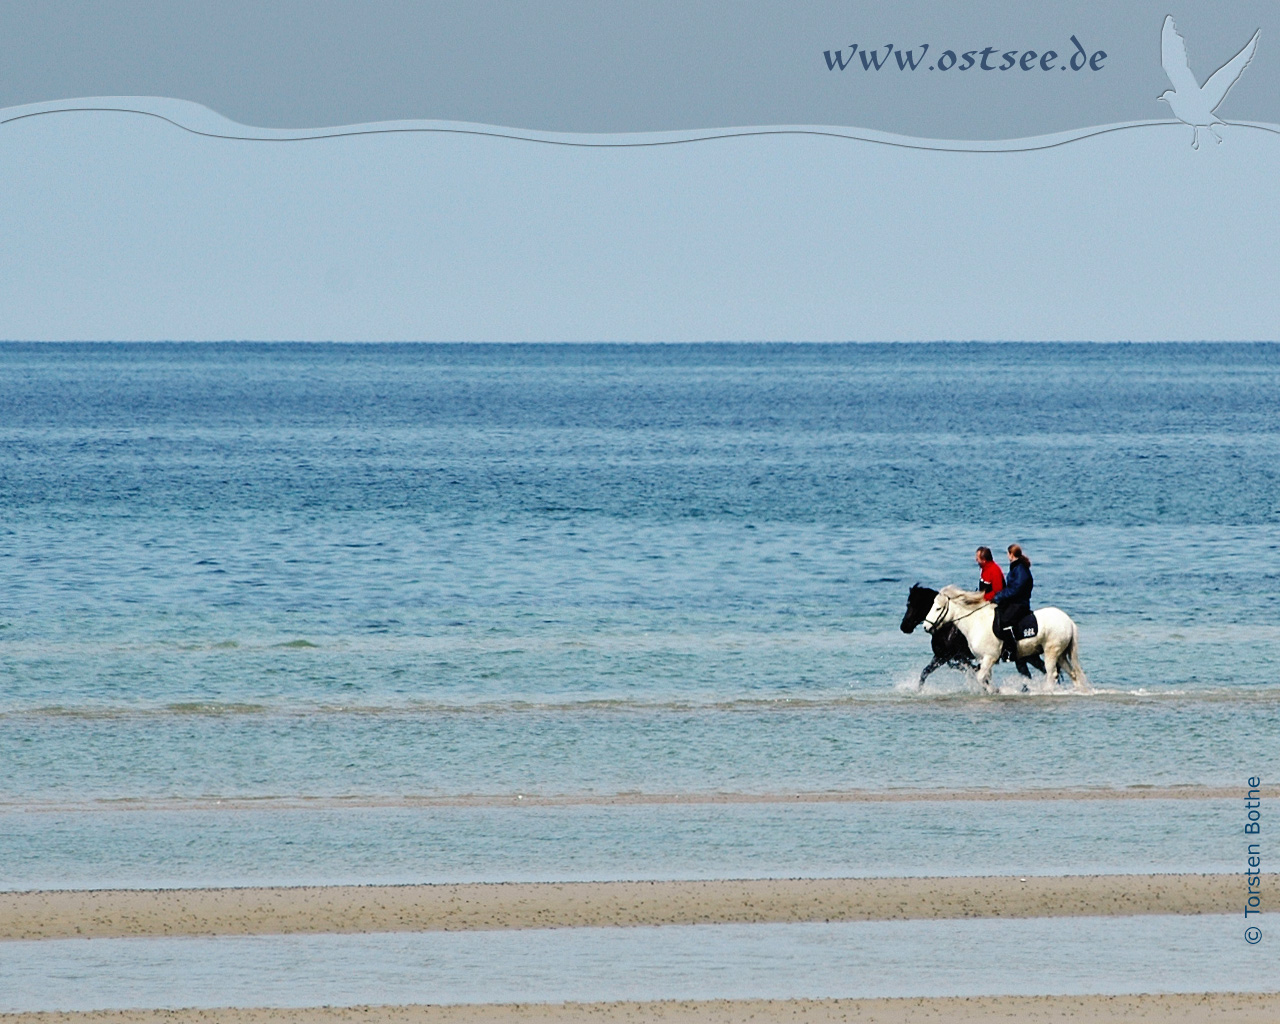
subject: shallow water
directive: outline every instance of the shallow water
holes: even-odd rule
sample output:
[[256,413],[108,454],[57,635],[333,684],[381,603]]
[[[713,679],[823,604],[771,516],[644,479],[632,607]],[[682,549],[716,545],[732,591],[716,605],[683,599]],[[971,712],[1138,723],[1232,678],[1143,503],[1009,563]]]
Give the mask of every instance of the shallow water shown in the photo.
[[521,931],[211,938],[52,940],[0,943],[0,1012],[141,1007],[281,1006],[739,998],[860,997],[1022,994],[1108,994],[1207,991],[1274,991],[1280,989],[1280,961],[1243,939],[1244,925],[1238,914],[1193,917],[1073,918],[600,928]]
[[[68,811],[31,822],[82,823],[81,865],[62,860],[68,878],[87,880],[128,824],[68,813],[103,800],[186,805],[219,798],[392,799],[425,795],[770,792],[889,788],[1031,788],[1198,784],[1229,786],[1280,776],[1279,626],[1269,608],[1280,577],[1275,526],[1280,514],[1280,345],[550,346],[3,345],[0,349],[0,804]],[[1094,694],[981,696],[967,677],[946,669],[915,690],[929,641],[897,630],[910,583],[974,582],[973,547],[1020,541],[1034,560],[1037,604],[1058,604],[1077,619]],[[338,855],[309,867],[319,877],[345,877],[350,865]],[[1124,843],[1088,852],[1101,863],[1133,863]],[[740,827],[723,815],[706,825],[730,846]],[[1220,862],[1192,841],[1185,864]],[[579,871],[556,853],[548,871]],[[494,866],[517,860],[517,840]],[[842,873],[860,865],[832,854]]]
[[1105,698],[1013,699],[916,700],[746,708],[493,708],[475,711],[348,710],[212,714],[165,712],[137,716],[14,715],[0,722],[7,771],[0,778],[0,797],[6,804],[79,804],[86,800],[196,801],[231,797],[401,797],[480,794],[573,794],[825,791],[870,788],[1049,788],[1061,786],[1117,787],[1203,783],[1240,787],[1250,774],[1275,779],[1280,769],[1280,701],[1203,699],[1114,700]]
[[1241,870],[1239,803],[1234,800],[1137,800],[1012,801],[535,807],[402,807],[53,811],[0,813],[0,889],[149,887],[712,878],[1074,874]]

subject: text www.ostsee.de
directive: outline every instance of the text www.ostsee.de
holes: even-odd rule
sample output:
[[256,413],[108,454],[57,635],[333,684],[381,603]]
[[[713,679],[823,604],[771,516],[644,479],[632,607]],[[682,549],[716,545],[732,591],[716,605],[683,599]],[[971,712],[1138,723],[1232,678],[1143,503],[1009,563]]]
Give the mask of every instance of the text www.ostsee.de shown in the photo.
[[871,48],[861,47],[856,43],[851,44],[846,52],[845,48],[823,51],[828,70],[843,71],[847,68],[865,71],[897,70],[982,71],[1102,71],[1108,55],[1105,50],[1088,51],[1073,34],[1070,38],[1071,46],[1061,52],[1051,49],[1040,51],[1016,48],[1002,51],[997,47],[991,46],[963,51],[944,49],[927,65],[930,43],[904,50],[891,43]]

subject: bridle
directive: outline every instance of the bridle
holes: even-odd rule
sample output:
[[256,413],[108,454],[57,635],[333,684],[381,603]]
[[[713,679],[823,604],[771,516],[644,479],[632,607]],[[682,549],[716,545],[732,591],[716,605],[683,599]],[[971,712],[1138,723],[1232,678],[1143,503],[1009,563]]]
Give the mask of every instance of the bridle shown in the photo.
[[[939,594],[944,603],[941,607],[936,619],[931,622],[928,614],[921,620],[923,627],[927,633],[932,634],[943,622],[946,617],[951,604],[951,599],[945,595]],[[950,620],[951,624],[960,621],[986,608],[986,601],[962,615],[958,616]]]

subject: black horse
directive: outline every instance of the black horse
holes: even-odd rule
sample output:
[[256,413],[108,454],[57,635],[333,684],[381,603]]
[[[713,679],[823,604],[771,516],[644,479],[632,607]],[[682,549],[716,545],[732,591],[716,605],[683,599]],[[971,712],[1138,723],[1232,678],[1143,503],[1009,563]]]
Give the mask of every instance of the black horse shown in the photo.
[[[953,623],[931,633],[933,657],[929,664],[922,670],[919,681],[921,687],[932,672],[945,665],[976,670],[978,665],[962,632]],[[910,588],[906,611],[900,627],[903,633],[911,633],[927,616],[939,592],[917,584]],[[1043,661],[1038,654],[1026,661],[1045,672]],[[1025,662],[1019,661],[1017,666],[1019,673],[1031,678]]]

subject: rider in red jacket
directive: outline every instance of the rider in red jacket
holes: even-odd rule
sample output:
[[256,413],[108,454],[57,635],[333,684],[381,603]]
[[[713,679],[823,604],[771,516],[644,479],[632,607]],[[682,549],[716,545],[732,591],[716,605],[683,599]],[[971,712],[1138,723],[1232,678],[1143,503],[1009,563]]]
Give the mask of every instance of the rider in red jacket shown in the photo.
[[997,593],[1003,589],[1005,584],[1004,575],[998,564],[994,561],[992,552],[989,547],[982,546],[976,549],[975,560],[980,568],[980,582],[978,588],[984,595],[985,601],[991,601]]

